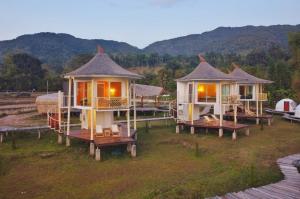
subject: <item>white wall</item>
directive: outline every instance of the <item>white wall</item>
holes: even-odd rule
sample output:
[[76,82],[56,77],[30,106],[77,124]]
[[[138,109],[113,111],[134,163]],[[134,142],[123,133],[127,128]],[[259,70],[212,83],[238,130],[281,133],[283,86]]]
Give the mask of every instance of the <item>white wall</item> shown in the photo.
[[110,128],[111,126],[114,122],[113,113],[114,112],[110,111],[99,112],[97,110],[96,115],[96,125],[101,125],[103,129],[104,128]]

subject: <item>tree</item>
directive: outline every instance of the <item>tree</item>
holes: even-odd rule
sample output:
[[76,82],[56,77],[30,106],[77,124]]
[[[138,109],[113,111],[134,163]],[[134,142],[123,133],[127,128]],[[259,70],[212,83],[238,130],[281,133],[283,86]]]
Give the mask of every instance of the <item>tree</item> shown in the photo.
[[16,91],[33,90],[41,90],[43,78],[44,78],[45,71],[42,69],[40,60],[25,53],[18,53],[16,54],[10,54],[5,56],[2,71],[2,76],[1,74],[2,81],[6,81],[6,85],[1,90],[12,90]]
[[86,63],[91,59],[93,58],[93,55],[91,54],[80,54],[78,55],[77,55],[73,57],[66,63],[64,67],[64,71],[63,72],[65,73],[70,72],[78,68]]
[[294,72],[292,78],[292,87],[295,92],[296,92],[298,99],[300,99],[300,32],[296,32],[298,33],[290,33],[288,37],[289,45],[292,55],[290,62],[294,68]]

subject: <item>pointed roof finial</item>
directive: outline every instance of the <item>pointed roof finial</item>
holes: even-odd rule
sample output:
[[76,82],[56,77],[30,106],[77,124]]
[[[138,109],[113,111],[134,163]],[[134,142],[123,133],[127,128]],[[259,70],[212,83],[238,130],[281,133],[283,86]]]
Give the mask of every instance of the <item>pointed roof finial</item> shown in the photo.
[[104,53],[104,49],[99,45],[97,45],[97,50],[99,54],[103,54]]
[[205,58],[200,54],[198,54],[198,55],[200,62],[206,62]]

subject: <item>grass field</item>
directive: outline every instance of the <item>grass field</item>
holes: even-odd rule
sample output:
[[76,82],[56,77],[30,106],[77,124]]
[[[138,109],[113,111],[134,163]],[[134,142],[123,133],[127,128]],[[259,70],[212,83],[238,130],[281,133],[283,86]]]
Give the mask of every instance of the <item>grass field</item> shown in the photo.
[[[97,162],[88,155],[88,145],[74,140],[70,148],[56,144],[56,134],[44,133],[41,140],[37,140],[35,135],[19,135],[16,141],[17,149],[12,149],[10,137],[4,144],[0,145],[0,199],[11,198],[92,198],[201,198],[244,189],[248,187],[266,184],[280,180],[282,176],[276,164],[276,159],[283,156],[300,152],[300,125],[290,123],[279,118],[275,118],[273,126],[264,128],[262,132],[259,126],[253,126],[250,136],[246,137],[243,132],[239,133],[237,141],[231,141],[231,134],[227,132],[222,139],[217,137],[217,131],[212,131],[205,135],[205,130],[200,130],[200,134],[192,135],[187,133],[175,134],[175,126],[164,127],[164,122],[154,124],[148,132],[141,125],[138,132],[138,143],[137,147],[138,157],[132,159],[126,151],[126,147],[104,149],[103,162]],[[46,152],[50,152],[54,155],[45,159],[40,156]]]

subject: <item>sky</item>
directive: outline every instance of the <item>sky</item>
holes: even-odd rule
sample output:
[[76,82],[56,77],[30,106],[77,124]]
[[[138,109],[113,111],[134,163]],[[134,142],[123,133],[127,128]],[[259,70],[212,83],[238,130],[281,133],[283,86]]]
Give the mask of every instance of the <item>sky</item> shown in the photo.
[[143,48],[153,42],[173,38],[190,34],[198,34],[203,32],[212,30],[220,26],[231,27],[250,25],[300,24],[300,0],[0,0],[0,40],[8,40],[24,34],[31,34],[39,32],[45,32],[68,33],[80,38],[89,39],[106,39],[110,40],[123,41],[140,48]]

